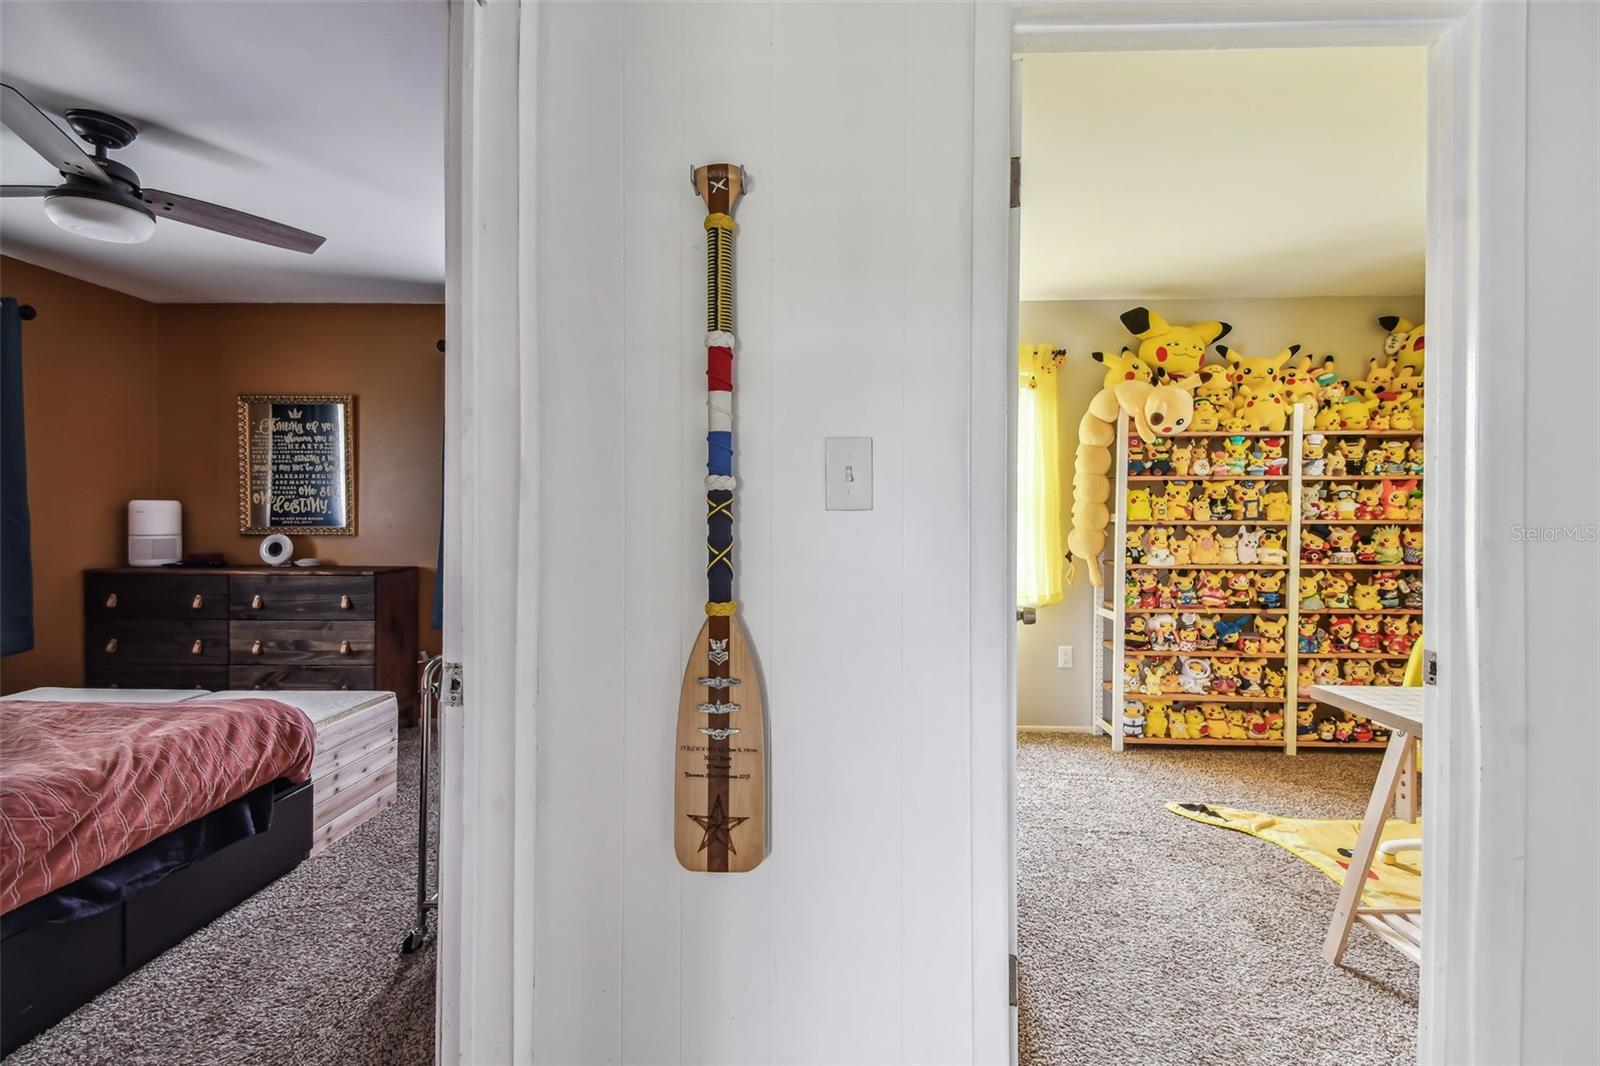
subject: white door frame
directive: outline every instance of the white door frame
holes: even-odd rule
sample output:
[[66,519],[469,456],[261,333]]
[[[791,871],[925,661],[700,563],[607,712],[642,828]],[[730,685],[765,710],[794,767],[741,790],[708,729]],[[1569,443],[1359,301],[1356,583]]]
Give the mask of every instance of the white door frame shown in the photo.
[[[1427,689],[1429,728],[1425,816],[1429,824],[1419,1045],[1422,1063],[1511,1063],[1521,1058],[1524,822],[1526,805],[1524,663],[1517,649],[1524,626],[1522,557],[1497,530],[1487,500],[1502,515],[1522,513],[1520,472],[1524,469],[1525,263],[1524,235],[1526,8],[1522,0],[1423,3],[1316,0],[1309,2],[1198,0],[1188,3],[1076,3],[1015,5],[1012,12],[1016,52],[1420,45],[1429,47],[1428,230],[1426,300],[1430,346],[1426,543],[1433,580],[1425,586],[1426,645],[1441,664],[1439,684]],[[988,505],[979,483],[1010,484],[1007,471],[979,467],[975,446],[973,507]],[[1008,403],[1015,344],[1000,352]],[[974,384],[1001,390],[1001,373],[976,376]],[[1012,544],[988,546],[997,559],[1014,557]],[[995,767],[1015,780],[1009,756]],[[980,122],[994,112],[978,106]],[[975,277],[975,300],[985,286]]]
[[536,671],[539,628],[539,386],[536,360],[525,353],[536,343],[534,191],[523,154],[532,144],[534,62],[518,58],[537,54],[538,17],[517,3],[450,2],[446,161],[446,438],[443,655],[464,666],[464,707],[442,709],[436,1062],[445,1063],[520,1063],[532,1060]]

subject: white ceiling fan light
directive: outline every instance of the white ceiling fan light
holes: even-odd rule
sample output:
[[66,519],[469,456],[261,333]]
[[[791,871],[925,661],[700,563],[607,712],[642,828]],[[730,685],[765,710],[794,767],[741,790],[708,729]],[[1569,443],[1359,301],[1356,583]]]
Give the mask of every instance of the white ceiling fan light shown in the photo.
[[154,214],[144,208],[71,190],[60,189],[44,197],[43,209],[48,218],[59,228],[75,235],[109,243],[134,244],[147,242],[154,233],[156,224]]

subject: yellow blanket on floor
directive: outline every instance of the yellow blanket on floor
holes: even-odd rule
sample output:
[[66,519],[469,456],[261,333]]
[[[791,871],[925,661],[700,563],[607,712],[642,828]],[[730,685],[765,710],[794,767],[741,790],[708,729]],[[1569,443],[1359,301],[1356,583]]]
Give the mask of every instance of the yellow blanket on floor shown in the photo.
[[[1199,803],[1168,803],[1168,811],[1200,823],[1242,832],[1276,844],[1322,871],[1337,884],[1343,883],[1351,851],[1357,841],[1360,825],[1358,820],[1326,820],[1283,818],[1264,813]],[[1363,894],[1364,906],[1421,908],[1421,851],[1403,851],[1395,855],[1392,863],[1375,856]],[[1391,818],[1384,827],[1382,841],[1422,838],[1422,822],[1408,823]]]

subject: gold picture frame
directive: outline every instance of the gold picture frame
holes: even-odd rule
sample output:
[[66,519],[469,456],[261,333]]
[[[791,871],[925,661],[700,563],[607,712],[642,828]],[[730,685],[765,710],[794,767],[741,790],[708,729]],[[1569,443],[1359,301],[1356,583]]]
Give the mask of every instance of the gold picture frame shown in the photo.
[[354,536],[357,530],[357,513],[354,396],[350,394],[242,394],[237,397],[239,509],[241,535],[269,535],[275,533],[322,536]]

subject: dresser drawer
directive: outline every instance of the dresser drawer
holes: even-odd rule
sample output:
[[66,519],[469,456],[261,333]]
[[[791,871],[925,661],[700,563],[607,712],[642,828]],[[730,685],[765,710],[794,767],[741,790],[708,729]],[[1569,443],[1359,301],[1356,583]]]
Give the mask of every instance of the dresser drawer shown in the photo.
[[101,661],[90,665],[86,675],[86,685],[97,688],[202,689],[208,691],[224,691],[230,687],[228,671],[226,665],[195,666],[164,664]]
[[228,660],[228,622],[222,621],[111,620],[91,623],[86,633],[86,663],[89,668],[125,663],[168,664],[226,664]]
[[229,668],[229,687],[234,689],[287,690],[310,690],[319,689],[367,691],[376,689],[375,670],[370,666],[326,666],[282,665],[244,666],[236,665]]
[[254,575],[233,577],[230,583],[230,614],[234,620],[269,619],[373,620],[375,616],[375,582],[371,576],[309,575],[288,573],[283,575]]
[[230,628],[230,663],[236,665],[267,664],[315,664],[320,665],[371,664],[375,659],[376,627],[374,622],[348,621],[235,621]]
[[94,572],[85,575],[85,615],[93,620],[136,619],[225,619],[228,615],[229,578],[223,575],[163,570],[141,574]]

